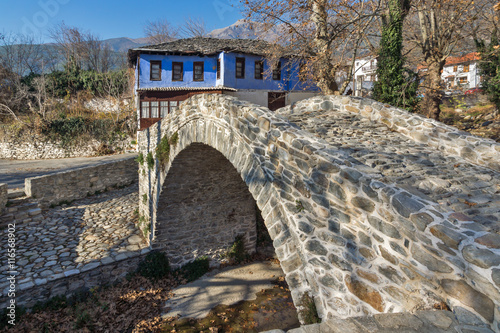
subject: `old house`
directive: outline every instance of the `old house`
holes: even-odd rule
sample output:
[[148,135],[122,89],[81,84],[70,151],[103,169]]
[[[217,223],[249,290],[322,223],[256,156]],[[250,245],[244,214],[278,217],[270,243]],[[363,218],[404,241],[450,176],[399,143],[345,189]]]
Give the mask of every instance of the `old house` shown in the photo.
[[274,110],[297,101],[314,96],[318,90],[316,86],[300,78],[301,60],[291,55],[272,62],[264,57],[273,45],[261,40],[238,39],[197,38],[181,39],[166,43],[141,47],[129,50],[129,64],[135,68],[135,91],[140,129],[147,128],[169,113],[175,111],[180,102],[195,94],[206,93],[226,94],[267,107]]

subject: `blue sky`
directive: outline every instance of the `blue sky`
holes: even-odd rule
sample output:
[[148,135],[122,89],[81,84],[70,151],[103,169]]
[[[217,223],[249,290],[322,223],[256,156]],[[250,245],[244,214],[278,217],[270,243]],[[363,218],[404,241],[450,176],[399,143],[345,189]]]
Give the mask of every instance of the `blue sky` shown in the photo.
[[119,0],[18,0],[9,2],[0,13],[0,32],[10,32],[36,35],[45,41],[49,41],[47,34],[49,28],[63,21],[66,25],[79,27],[97,34],[103,39],[119,37],[127,37],[136,38],[143,37],[143,27],[148,20],[165,19],[175,25],[182,24],[186,17],[202,17],[205,21],[210,30],[227,26],[242,18],[237,0]]

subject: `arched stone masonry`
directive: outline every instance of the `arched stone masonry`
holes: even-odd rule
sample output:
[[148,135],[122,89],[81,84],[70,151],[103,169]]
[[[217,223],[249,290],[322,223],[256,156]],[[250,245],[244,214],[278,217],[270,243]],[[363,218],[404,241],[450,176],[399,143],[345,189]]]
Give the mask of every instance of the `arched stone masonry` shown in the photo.
[[[155,247],[160,248],[168,255],[172,266],[177,267],[194,260],[196,256],[205,255],[210,257],[212,264],[216,263],[239,235],[244,235],[246,250],[250,253],[255,252],[256,236],[256,215],[255,202],[243,181],[232,165],[221,153],[207,145],[193,142],[174,159],[164,182],[158,205],[157,217],[155,233]],[[199,235],[195,239],[192,235]]]
[[[162,188],[169,188],[169,170],[174,170],[176,161],[193,144],[203,144],[223,154],[240,176],[261,211],[286,277],[295,304],[300,305],[302,295],[306,292],[313,296],[321,318],[345,317],[382,312],[398,312],[430,307],[437,302],[444,301],[451,307],[485,322],[499,333],[500,301],[500,252],[497,234],[489,233],[463,216],[390,184],[379,182],[376,174],[367,171],[366,166],[266,109],[231,97],[218,95],[198,95],[182,103],[179,111],[139,134],[139,148],[145,158],[149,152],[153,157],[162,138],[179,137],[170,144],[169,160],[163,164],[157,159],[150,169],[145,161],[139,168],[141,227],[153,246],[163,237],[159,207],[168,206],[168,196],[163,198]],[[192,241],[203,238],[206,234],[192,233]],[[160,214],[168,214],[168,208]]]

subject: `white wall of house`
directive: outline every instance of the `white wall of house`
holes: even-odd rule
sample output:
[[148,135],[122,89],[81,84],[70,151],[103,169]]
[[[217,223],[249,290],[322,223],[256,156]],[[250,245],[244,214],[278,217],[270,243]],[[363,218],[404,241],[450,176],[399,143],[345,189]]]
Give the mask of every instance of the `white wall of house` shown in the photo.
[[[268,90],[238,90],[237,92],[224,91],[224,95],[225,94],[236,97],[236,98],[260,105],[268,108]],[[285,99],[286,106],[298,101],[317,96],[320,92],[298,91],[287,92]]]
[[293,91],[289,93],[288,93],[286,97],[286,105],[289,105],[299,101],[313,97],[318,95],[320,93],[318,92],[296,91]]
[[480,87],[480,77],[478,69],[478,62],[471,62],[469,63],[453,65],[448,65],[444,66],[442,76],[441,74],[442,79],[445,84],[446,89],[472,89]]
[[263,106],[268,107],[268,91],[266,90],[239,90],[235,92],[227,91],[223,92],[225,94],[236,97],[236,98]]
[[353,80],[353,91],[355,96],[361,96],[361,91],[372,84],[367,84],[362,82],[372,82],[376,81],[377,60],[374,56],[357,59],[355,62]]

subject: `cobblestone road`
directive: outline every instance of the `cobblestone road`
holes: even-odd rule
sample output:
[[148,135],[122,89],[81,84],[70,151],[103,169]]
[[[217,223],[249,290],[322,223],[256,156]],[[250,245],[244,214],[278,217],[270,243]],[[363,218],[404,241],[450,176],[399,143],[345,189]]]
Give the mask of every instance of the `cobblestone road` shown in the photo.
[[[100,265],[120,260],[146,252],[146,242],[134,224],[137,219],[134,212],[138,205],[138,188],[136,184],[123,189],[107,192],[99,195],[76,201],[68,205],[47,210],[42,213],[42,218],[32,222],[16,225],[16,263],[19,273],[18,280],[21,289],[26,289],[34,285],[43,284],[63,276],[68,276],[92,269]],[[5,266],[0,268],[0,289],[5,296],[6,276],[9,269]],[[0,257],[6,258],[7,242],[2,242]],[[7,230],[2,230],[4,238]]]

